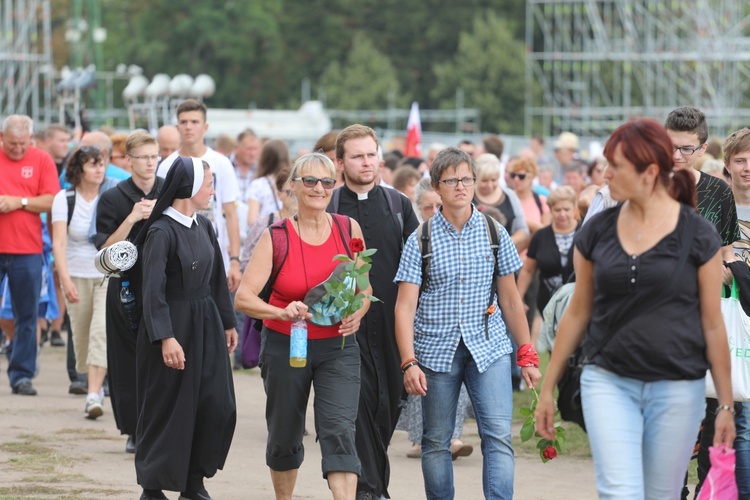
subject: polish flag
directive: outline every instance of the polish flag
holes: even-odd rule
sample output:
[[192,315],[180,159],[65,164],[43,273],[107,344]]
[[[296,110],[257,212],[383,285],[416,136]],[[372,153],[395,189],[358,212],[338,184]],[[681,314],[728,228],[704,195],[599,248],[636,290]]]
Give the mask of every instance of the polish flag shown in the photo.
[[417,102],[412,102],[407,124],[407,134],[404,155],[407,157],[421,157],[421,123],[419,111],[419,107]]

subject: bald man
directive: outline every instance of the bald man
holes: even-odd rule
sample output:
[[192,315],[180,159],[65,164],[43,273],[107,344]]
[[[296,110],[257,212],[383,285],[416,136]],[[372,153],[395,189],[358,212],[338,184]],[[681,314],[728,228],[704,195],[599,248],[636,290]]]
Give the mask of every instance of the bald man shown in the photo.
[[157,139],[159,150],[159,156],[163,159],[168,157],[180,147],[180,136],[177,127],[172,125],[164,125],[158,130]]

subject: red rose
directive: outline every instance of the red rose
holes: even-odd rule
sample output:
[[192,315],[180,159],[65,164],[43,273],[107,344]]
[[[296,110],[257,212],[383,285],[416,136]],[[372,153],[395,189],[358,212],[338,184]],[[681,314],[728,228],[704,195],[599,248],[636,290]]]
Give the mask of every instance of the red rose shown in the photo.
[[354,253],[360,252],[364,250],[364,244],[362,239],[358,238],[354,238],[350,240],[349,245],[349,249]]
[[543,457],[549,460],[556,458],[557,454],[557,450],[552,446],[547,446],[547,447],[543,452]]

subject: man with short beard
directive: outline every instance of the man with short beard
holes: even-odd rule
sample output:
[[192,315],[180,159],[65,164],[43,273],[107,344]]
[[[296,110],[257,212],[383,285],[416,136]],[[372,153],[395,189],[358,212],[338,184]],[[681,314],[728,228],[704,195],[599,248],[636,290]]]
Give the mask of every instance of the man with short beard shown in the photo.
[[360,402],[356,423],[356,438],[357,452],[362,465],[362,474],[358,480],[357,499],[388,497],[389,469],[387,449],[400,413],[399,401],[404,393],[399,354],[395,339],[395,324],[394,311],[398,287],[392,281],[397,271],[404,240],[418,227],[418,220],[408,199],[394,190],[377,185],[379,165],[377,136],[371,128],[363,125],[351,125],[340,132],[336,140],[336,167],[344,173],[345,185],[335,190],[328,211],[346,215],[356,220],[361,226],[367,248],[376,248],[377,252],[372,257],[372,269],[370,273],[373,295],[382,301],[372,303],[356,335],[360,346],[361,372]]

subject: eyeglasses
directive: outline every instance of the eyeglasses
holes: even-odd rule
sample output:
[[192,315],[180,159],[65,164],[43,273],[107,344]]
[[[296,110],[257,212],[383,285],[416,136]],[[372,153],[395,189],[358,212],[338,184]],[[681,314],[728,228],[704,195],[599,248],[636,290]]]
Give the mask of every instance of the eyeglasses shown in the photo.
[[438,181],[440,183],[444,183],[446,187],[453,188],[457,188],[459,180],[464,187],[470,187],[474,185],[476,178],[467,176],[462,178],[450,178]]
[[519,173],[511,172],[513,173],[509,173],[509,175],[511,179],[515,179],[517,178],[522,181],[525,180],[528,174],[524,173]]
[[292,178],[292,181],[296,181],[301,180],[304,186],[308,188],[314,188],[319,181],[323,188],[327,190],[333,189],[336,183],[336,179],[332,178],[319,178],[311,176]]
[[696,147],[686,146],[676,146],[674,150],[679,152],[684,156],[689,156],[693,155],[696,151],[702,148],[703,144],[702,142],[701,144]]
[[132,159],[148,161],[149,160],[157,162],[161,160],[161,156],[159,155],[129,155]]

